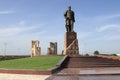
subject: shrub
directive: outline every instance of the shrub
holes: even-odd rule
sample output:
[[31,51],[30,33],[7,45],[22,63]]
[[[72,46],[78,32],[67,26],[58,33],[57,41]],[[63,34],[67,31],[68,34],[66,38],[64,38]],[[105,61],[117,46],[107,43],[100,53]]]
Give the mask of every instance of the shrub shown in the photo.
[[99,55],[99,51],[94,51],[94,55]]

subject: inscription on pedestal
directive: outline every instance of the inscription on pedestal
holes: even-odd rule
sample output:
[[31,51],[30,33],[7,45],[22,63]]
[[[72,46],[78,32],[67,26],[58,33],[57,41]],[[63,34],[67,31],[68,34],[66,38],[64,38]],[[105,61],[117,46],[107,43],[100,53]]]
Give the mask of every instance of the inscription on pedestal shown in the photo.
[[65,36],[66,35],[65,39],[66,37],[66,47],[68,47],[77,37],[75,36],[77,36],[75,32],[66,32]]

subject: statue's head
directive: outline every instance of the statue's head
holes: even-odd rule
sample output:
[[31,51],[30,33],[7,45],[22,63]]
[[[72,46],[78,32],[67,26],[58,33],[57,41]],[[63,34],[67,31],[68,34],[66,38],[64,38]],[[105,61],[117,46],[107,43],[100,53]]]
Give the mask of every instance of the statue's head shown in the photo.
[[68,9],[71,10],[71,6],[69,6]]

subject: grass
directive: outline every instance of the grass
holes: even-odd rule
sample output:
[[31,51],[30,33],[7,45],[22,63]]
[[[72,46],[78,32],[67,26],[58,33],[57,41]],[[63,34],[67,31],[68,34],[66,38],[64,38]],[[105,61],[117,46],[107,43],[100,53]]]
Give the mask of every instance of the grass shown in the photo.
[[58,62],[64,57],[62,56],[43,56],[39,57],[27,58],[18,59],[10,60],[0,61],[0,68],[13,69],[32,69],[43,70],[47,70],[55,67]]

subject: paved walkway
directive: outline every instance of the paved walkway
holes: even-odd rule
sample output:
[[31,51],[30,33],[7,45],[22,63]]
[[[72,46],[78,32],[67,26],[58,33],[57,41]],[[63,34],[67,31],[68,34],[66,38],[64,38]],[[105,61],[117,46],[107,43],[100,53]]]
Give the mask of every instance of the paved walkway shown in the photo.
[[0,73],[0,80],[44,80],[50,76],[51,75],[32,75],[18,74],[5,74],[7,73],[3,74],[5,73]]
[[108,67],[110,68],[107,67],[105,68],[65,68],[63,69],[59,72],[51,76],[44,80],[120,80],[120,68],[118,67]]
[[59,73],[56,74],[74,74],[72,75],[77,74],[120,74],[120,67],[108,67],[104,68],[66,68],[62,69]]
[[53,76],[45,80],[120,80],[120,75],[107,75],[97,76],[93,75],[95,76],[91,76],[87,75],[89,76]]
[[[17,74],[12,74],[0,73],[0,80],[120,80],[120,74],[119,76],[120,72],[120,68],[118,67],[114,68],[116,67],[111,67],[113,68],[67,68],[67,69],[65,68],[58,73],[54,75],[50,76],[52,75],[33,75]],[[112,74],[118,74],[116,75],[110,75]],[[101,75],[96,75],[96,74],[100,74]],[[108,75],[103,75],[103,74],[107,74]],[[85,74],[89,74],[89,75],[87,75]],[[90,74],[94,74],[92,75],[90,75]],[[79,75],[74,75],[77,74]]]

